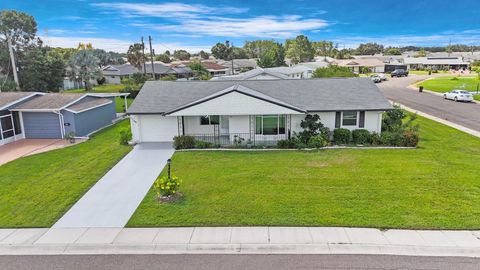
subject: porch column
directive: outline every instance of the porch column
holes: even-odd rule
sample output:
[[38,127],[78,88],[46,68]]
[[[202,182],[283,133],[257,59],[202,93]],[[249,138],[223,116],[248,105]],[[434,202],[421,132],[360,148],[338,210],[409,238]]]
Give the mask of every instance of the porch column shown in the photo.
[[15,126],[13,119],[13,113],[11,113],[10,116],[11,121],[12,125],[12,130],[13,128],[12,132],[13,132],[14,141],[16,141],[16,137]]

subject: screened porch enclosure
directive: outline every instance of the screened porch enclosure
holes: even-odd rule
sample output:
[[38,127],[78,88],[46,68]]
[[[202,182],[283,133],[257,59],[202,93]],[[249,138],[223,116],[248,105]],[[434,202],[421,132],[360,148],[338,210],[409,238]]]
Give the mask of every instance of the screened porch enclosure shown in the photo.
[[279,140],[288,139],[291,135],[290,129],[291,123],[291,119],[290,115],[258,115],[232,116],[206,115],[204,116],[184,116],[178,117],[179,129],[179,134],[186,135],[194,137],[198,141],[207,142],[224,146],[231,145],[275,145]]
[[0,145],[3,144],[11,142],[16,140],[20,138],[18,138],[21,134],[21,128],[19,116],[18,112],[14,112],[4,111],[0,113]]

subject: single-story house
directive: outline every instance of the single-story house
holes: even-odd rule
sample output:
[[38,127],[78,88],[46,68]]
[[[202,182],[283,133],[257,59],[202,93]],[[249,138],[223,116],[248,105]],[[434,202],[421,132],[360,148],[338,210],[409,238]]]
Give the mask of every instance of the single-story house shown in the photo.
[[271,71],[268,69],[259,68],[255,68],[255,69],[248,71],[235,75],[230,75],[224,76],[214,77],[210,80],[269,80],[284,79],[288,79],[289,77],[283,74],[277,72]]
[[133,139],[136,143],[149,142],[171,142],[176,135],[189,135],[201,140],[212,141],[225,144],[241,141],[248,141],[259,144],[275,143],[277,140],[290,138],[294,133],[302,130],[300,124],[307,114],[318,114],[323,124],[332,130],[336,128],[359,129],[366,129],[372,132],[381,132],[382,113],[393,107],[369,78],[327,78],[323,79],[295,80],[291,79],[275,80],[263,80],[169,81],[147,81],[127,112],[130,116]]
[[462,57],[408,57],[404,59],[404,64],[407,65],[408,70],[428,69],[435,70],[448,70],[453,69],[457,70],[462,69],[466,69],[469,67],[470,63],[463,61]]
[[107,93],[103,94],[57,93],[21,92],[0,92],[0,145],[20,139],[59,139],[64,138],[68,134],[73,134],[77,137],[82,137],[87,136],[91,133],[108,125],[116,118],[115,96],[127,96],[129,93],[121,94]]
[[[102,70],[106,83],[111,84],[121,84],[121,80],[126,77],[128,77],[136,73],[142,73],[143,71],[139,69],[128,63],[120,65],[109,65],[102,68]],[[170,66],[166,65],[161,62],[154,62],[154,67],[153,67],[156,79],[169,75],[174,75],[178,78],[187,78],[192,77],[193,73],[191,69],[183,65],[177,66]],[[152,74],[152,66],[150,62],[145,63],[145,70],[148,76]]]
[[356,59],[336,60],[332,63],[343,67],[347,67],[353,72],[358,73],[362,73],[363,69],[367,69],[368,72],[383,73],[385,70],[385,64],[384,62],[374,58],[358,58],[360,59]]
[[217,64],[221,65],[229,69],[229,74],[232,75],[236,74],[250,70],[257,68],[257,59],[234,59],[229,61],[221,60],[217,61]]

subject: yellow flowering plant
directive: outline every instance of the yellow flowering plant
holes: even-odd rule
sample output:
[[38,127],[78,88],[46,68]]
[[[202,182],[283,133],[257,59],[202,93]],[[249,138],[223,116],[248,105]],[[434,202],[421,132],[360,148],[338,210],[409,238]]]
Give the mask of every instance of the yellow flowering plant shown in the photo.
[[181,182],[176,176],[172,176],[171,178],[166,177],[168,176],[164,176],[156,179],[154,183],[154,188],[156,191],[158,196],[168,196],[173,195],[177,193]]

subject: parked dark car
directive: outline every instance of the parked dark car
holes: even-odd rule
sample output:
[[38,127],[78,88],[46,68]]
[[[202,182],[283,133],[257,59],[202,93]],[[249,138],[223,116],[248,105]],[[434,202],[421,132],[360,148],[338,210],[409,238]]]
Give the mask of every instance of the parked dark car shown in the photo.
[[407,77],[408,75],[408,71],[407,71],[403,69],[396,69],[391,73],[391,77]]

